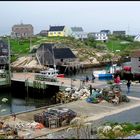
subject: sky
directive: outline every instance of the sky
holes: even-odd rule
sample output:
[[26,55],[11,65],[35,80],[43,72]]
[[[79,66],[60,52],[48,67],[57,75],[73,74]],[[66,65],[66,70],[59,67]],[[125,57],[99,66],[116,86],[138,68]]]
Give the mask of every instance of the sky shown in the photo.
[[140,11],[140,1],[0,1],[0,35],[7,35],[11,33],[12,27],[13,25],[22,23],[25,24],[32,24],[34,28],[34,33],[36,34],[40,32],[42,30],[48,30],[50,25],[65,25],[68,27],[72,27],[74,26],[83,28],[85,32],[99,32],[99,31],[104,29],[108,29],[112,31],[117,30],[125,30],[127,34],[135,35],[140,33],[140,17],[139,19]]

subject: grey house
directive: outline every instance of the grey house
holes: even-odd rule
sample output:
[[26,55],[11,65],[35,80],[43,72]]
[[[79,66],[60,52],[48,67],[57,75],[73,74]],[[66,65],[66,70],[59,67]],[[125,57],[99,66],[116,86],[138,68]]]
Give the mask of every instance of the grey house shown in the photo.
[[38,61],[41,65],[61,65],[67,62],[75,61],[76,59],[76,57],[70,49],[71,48],[56,48],[57,44],[47,43],[43,43],[43,45],[42,43],[38,49],[37,49],[36,53],[36,57]]
[[87,33],[85,33],[82,27],[71,27],[71,36],[75,38],[76,39],[86,39],[87,37]]
[[48,36],[48,30],[41,30],[39,34],[37,35],[44,36]]
[[0,65],[3,65],[8,64],[8,45],[2,40],[0,40]]
[[116,36],[125,36],[126,35],[126,31],[113,31],[113,35]]
[[136,72],[140,73],[140,50],[138,50],[134,51],[131,55],[131,64],[132,72]]

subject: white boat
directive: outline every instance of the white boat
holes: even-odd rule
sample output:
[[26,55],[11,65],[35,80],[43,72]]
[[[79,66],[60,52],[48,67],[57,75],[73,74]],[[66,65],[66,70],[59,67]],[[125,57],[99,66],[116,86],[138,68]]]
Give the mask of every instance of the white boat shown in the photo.
[[57,77],[58,73],[58,70],[51,68],[47,69],[49,70],[40,71],[40,74],[44,75],[46,77],[51,77],[49,78],[53,77]]
[[97,78],[107,78],[112,77],[115,72],[122,69],[122,67],[118,66],[116,65],[118,64],[116,64],[112,65],[109,69],[110,70],[101,70],[93,71],[93,75]]
[[40,71],[40,73],[36,74],[35,77],[36,80],[43,80],[52,79],[56,79],[58,77],[64,78],[64,74],[58,74],[59,71],[53,68],[50,68],[47,70]]
[[109,73],[105,70],[99,70],[97,71],[93,71],[93,75],[97,78],[111,77],[112,77],[113,74]]

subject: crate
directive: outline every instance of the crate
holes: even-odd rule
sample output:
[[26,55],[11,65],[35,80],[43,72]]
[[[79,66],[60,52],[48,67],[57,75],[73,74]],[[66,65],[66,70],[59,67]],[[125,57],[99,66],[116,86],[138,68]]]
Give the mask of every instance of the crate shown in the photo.
[[56,128],[60,127],[59,120],[59,118],[55,116],[46,116],[45,121],[45,127],[50,128]]
[[57,117],[51,117],[53,118],[49,118],[49,128],[56,128],[60,127],[59,122],[59,118]]
[[45,119],[44,114],[40,113],[38,113],[34,115],[34,121],[40,123],[44,124],[45,123]]

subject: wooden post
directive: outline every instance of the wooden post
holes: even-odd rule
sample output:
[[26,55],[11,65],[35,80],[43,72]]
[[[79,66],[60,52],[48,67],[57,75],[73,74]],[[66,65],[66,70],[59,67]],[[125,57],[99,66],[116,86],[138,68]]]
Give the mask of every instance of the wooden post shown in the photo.
[[9,69],[8,68],[9,72],[9,86],[11,86],[11,68],[10,64],[11,58],[10,46],[10,42],[9,37],[7,37],[8,43],[8,61],[9,65],[8,63]]
[[28,96],[29,98],[28,93],[28,79],[29,78],[25,79],[25,84],[27,95],[27,99],[28,101]]

